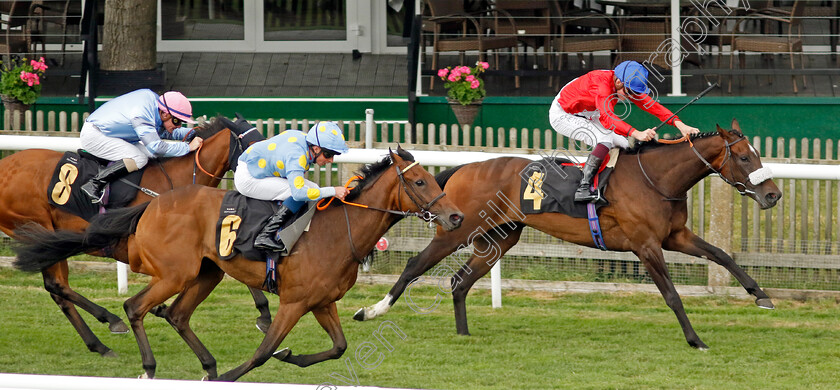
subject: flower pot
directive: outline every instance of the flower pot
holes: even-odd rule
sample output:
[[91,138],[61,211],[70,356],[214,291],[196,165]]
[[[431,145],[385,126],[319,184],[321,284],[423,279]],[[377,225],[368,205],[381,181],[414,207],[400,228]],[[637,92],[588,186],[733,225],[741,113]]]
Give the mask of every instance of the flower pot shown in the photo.
[[29,109],[30,105],[24,103],[14,98],[4,95],[0,95],[0,100],[2,100],[5,110],[11,114],[9,115],[13,115],[15,111],[20,111],[20,115],[23,116],[25,111]]
[[472,125],[481,107],[483,98],[467,105],[462,105],[456,100],[447,97],[450,106],[455,115],[458,122],[461,126]]

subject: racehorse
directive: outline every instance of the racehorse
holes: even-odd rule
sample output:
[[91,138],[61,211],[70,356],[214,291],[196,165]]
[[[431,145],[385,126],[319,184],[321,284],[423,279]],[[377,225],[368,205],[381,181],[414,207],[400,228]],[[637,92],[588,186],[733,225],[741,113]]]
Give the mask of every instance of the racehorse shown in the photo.
[[[59,209],[49,203],[47,197],[50,180],[57,163],[62,157],[62,153],[43,149],[27,149],[0,160],[0,230],[13,238],[16,227],[32,222],[51,230],[61,229],[82,232],[89,223],[82,218]],[[140,186],[158,193],[193,183],[215,187],[220,183],[220,177],[228,171],[241,153],[242,147],[233,131],[226,127],[224,121],[216,119],[203,128],[196,127],[196,133],[205,140],[202,147],[197,151],[182,157],[157,160],[151,159],[140,182]],[[125,333],[129,330],[120,318],[71,289],[69,284],[67,263],[63,259],[50,267],[42,270],[45,288],[79,334],[90,351],[106,356],[115,356],[114,352],[99,340],[76,310],[77,306],[87,311],[102,323],[108,323],[112,333]],[[138,190],[137,197],[128,205],[135,205],[150,201],[151,196]],[[266,310],[263,316],[271,316]]]
[[[253,288],[261,289],[267,274],[265,262],[247,260],[240,254],[227,261],[219,259],[216,241],[216,225],[225,191],[202,186],[189,186],[166,193],[148,203],[98,216],[84,233],[57,231],[53,232],[25,227],[18,230],[17,238],[24,244],[16,247],[19,263],[30,269],[44,268],[72,254],[111,247],[126,256],[132,271],[151,275],[151,281],[143,290],[125,302],[124,307],[140,348],[145,377],[154,378],[156,364],[143,325],[144,315],[176,293],[178,298],[165,310],[165,317],[197,355],[209,379],[234,380],[273,357],[303,367],[329,359],[340,358],[347,346],[334,304],[355,284],[359,263],[393,223],[405,215],[414,214],[439,224],[443,230],[452,230],[460,226],[463,215],[442,192],[433,176],[415,163],[409,153],[399,148],[379,162],[364,166],[361,177],[346,199],[361,207],[332,205],[314,214],[308,233],[303,235],[290,255],[282,259],[276,267],[278,286],[279,304],[275,317],[253,357],[241,365],[217,378],[215,360],[189,327],[189,320],[192,313],[222,279],[225,273]],[[288,348],[274,353],[284,338],[302,316],[311,311],[333,341],[333,348],[316,354],[292,355]]]
[[[600,222],[606,247],[615,251],[632,251],[644,265],[668,305],[675,313],[688,343],[695,348],[708,349],[692,328],[668,271],[661,249],[681,252],[693,256],[704,257],[725,267],[756,300],[758,307],[773,308],[772,302],[753,279],[738,266],[728,254],[697,236],[686,226],[687,214],[686,194],[696,183],[712,173],[716,173],[741,193],[754,199],[762,209],[771,208],[781,197],[780,190],[769,177],[769,171],[761,165],[759,155],[742,134],[737,121],[733,121],[731,132],[717,126],[717,131],[696,136],[691,144],[687,142],[669,145],[647,143],[634,150],[622,150],[604,194],[609,204],[600,209]],[[385,314],[413,281],[456,250],[473,244],[475,250],[466,265],[454,272],[451,281],[457,332],[469,336],[466,315],[465,298],[473,283],[488,272],[493,264],[518,241],[524,226],[529,226],[563,240],[588,247],[595,247],[586,218],[575,218],[559,213],[523,214],[518,208],[522,171],[535,162],[521,158],[499,158],[456,167],[437,174],[439,183],[465,215],[482,218],[468,218],[458,231],[446,232],[438,229],[434,238],[424,250],[410,259],[398,280],[383,300],[372,306],[358,310],[354,316],[355,320],[368,320]],[[516,203],[498,201],[498,192]],[[492,201],[497,211],[488,206]]]

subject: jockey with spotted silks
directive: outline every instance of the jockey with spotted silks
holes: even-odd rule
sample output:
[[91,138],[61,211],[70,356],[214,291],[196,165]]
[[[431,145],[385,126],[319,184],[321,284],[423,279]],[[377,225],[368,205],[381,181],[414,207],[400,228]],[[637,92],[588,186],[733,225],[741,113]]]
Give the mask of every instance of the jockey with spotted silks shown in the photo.
[[256,199],[282,201],[282,205],[255,239],[254,247],[269,251],[283,251],[286,247],[275,237],[285,222],[297,212],[306,202],[331,197],[344,199],[350,190],[342,186],[332,187],[320,187],[315,183],[305,179],[304,175],[312,164],[324,165],[333,162],[334,156],[345,153],[349,150],[340,127],[334,122],[318,122],[306,133],[296,130],[287,130],[278,135],[251,145],[239,158],[239,166],[234,175],[234,182],[238,191],[244,195]]
[[643,110],[675,127],[685,136],[700,133],[697,128],[686,125],[675,115],[669,120],[673,113],[654,100],[648,95],[651,91],[647,84],[648,70],[640,63],[633,61],[624,61],[613,70],[595,70],[577,78],[565,85],[553,100],[549,112],[549,120],[554,130],[568,138],[583,142],[594,147],[583,168],[583,177],[579,186],[575,193],[575,202],[591,202],[600,200],[599,193],[591,191],[591,184],[602,162],[612,147],[628,148],[629,144],[626,137],[632,137],[640,141],[648,141],[657,137],[653,127],[642,131],[636,129],[615,114],[615,106],[619,101],[625,104],[628,100]]
[[197,149],[204,141],[197,136],[190,142],[164,142],[163,140],[184,140],[193,130],[182,127],[182,123],[196,123],[191,119],[192,113],[191,103],[181,92],[169,91],[160,96],[148,89],[141,89],[117,97],[107,102],[97,109],[85,120],[80,133],[80,141],[83,149],[97,157],[115,162],[103,168],[89,181],[81,186],[81,190],[95,203],[101,202],[106,184],[145,167],[149,158],[160,157],[176,157],[185,155]]

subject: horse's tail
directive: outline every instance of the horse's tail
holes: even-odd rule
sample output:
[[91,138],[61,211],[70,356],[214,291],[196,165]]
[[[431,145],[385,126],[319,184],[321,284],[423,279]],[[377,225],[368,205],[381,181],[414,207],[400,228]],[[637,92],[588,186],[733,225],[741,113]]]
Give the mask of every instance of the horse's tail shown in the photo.
[[448,181],[454,173],[467,164],[462,164],[446,170],[439,173],[435,175],[435,180],[439,185],[442,190]]
[[133,233],[136,229],[137,222],[148,206],[148,202],[137,206],[113,210],[97,216],[92,219],[90,224],[83,233],[60,230],[52,231],[33,223],[27,224],[13,231],[17,242],[13,245],[13,249],[16,253],[17,257],[13,264],[17,269],[28,272],[36,272],[44,270],[56,263],[76,254],[98,250],[116,245],[121,240]]

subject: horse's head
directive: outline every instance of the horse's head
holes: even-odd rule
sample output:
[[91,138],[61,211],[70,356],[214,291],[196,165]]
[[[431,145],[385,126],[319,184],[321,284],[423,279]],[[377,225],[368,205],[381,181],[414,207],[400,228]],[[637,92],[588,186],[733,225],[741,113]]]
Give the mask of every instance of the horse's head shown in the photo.
[[774,206],[782,196],[781,192],[772,179],[772,174],[768,168],[763,167],[758,153],[742,133],[737,120],[733,119],[731,126],[733,130],[726,130],[717,125],[717,130],[725,145],[725,153],[723,162],[719,170],[720,176],[742,194],[753,198],[763,210]]
[[408,211],[419,212],[423,214],[425,219],[430,219],[448,231],[458,228],[463,220],[463,214],[445,195],[433,176],[413,159],[412,155],[398,146],[396,153],[389,149],[390,157],[400,184],[397,202],[401,209]]

